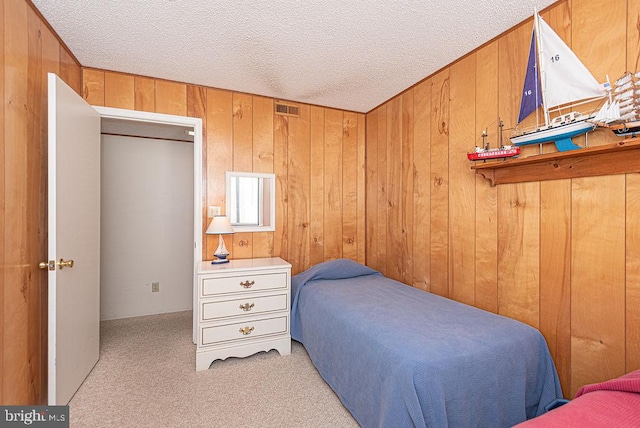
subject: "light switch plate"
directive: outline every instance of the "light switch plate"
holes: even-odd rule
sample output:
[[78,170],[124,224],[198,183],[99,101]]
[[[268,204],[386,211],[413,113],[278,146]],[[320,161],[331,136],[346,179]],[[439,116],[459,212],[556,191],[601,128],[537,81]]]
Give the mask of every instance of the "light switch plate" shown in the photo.
[[208,215],[207,213],[208,218],[213,218],[213,217],[221,214],[221,207],[219,206],[208,206]]

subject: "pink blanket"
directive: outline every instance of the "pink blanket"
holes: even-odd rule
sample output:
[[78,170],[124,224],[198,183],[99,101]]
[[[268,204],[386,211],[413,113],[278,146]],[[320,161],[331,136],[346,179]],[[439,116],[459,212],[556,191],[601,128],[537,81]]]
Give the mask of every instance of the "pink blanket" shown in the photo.
[[518,425],[523,428],[552,427],[640,427],[640,369],[617,378],[596,384],[585,385],[577,393],[574,400],[543,415]]

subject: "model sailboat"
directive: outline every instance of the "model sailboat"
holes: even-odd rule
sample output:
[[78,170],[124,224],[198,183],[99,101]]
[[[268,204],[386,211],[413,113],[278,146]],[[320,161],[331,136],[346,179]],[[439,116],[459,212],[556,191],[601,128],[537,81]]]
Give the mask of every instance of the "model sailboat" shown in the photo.
[[597,114],[593,120],[596,125],[609,128],[618,136],[629,136],[634,137],[640,135],[640,72],[633,73],[627,72],[614,82],[612,93],[613,94]]
[[539,105],[543,107],[544,125],[538,125],[531,129],[516,129],[510,140],[517,146],[554,142],[559,151],[565,151],[581,148],[572,142],[572,138],[586,133],[594,129],[595,125],[587,121],[594,116],[573,111],[558,116],[551,120],[550,113],[565,108],[571,108],[606,96],[605,90],[571,50],[541,17],[535,13],[528,63],[518,121],[518,125],[533,112],[537,112]]
[[509,145],[503,145],[502,131],[503,125],[502,120],[498,119],[499,146],[496,148],[490,148],[490,144],[487,138],[488,134],[486,128],[482,133],[482,146],[480,147],[476,146],[474,151],[467,154],[468,159],[472,161],[477,161],[481,160],[484,161],[492,159],[502,159],[506,160],[507,158],[516,157],[520,154],[520,148]]

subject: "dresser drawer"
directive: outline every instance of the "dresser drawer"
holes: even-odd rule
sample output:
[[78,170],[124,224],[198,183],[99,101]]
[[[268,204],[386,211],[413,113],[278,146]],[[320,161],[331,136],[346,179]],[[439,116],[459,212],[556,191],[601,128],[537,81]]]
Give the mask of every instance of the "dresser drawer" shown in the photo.
[[288,300],[287,293],[269,296],[257,297],[250,297],[239,299],[209,302],[202,303],[202,320],[204,321],[233,316],[259,314],[261,313],[286,310],[288,306],[287,304]]
[[254,338],[267,335],[284,334],[288,333],[288,316],[270,318],[240,322],[230,324],[202,327],[202,345],[207,345],[229,341]]
[[253,274],[239,275],[226,277],[208,278],[203,279],[202,286],[202,295],[205,296],[220,294],[234,293],[242,291],[259,291],[277,289],[286,289],[288,285],[286,272],[276,272],[278,273],[260,274]]

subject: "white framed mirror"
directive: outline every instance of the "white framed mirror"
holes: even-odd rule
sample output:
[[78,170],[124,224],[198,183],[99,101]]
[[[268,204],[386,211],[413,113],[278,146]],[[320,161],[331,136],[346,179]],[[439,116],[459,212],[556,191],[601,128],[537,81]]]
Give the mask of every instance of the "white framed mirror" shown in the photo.
[[226,171],[226,213],[235,232],[262,232],[275,230],[275,174],[269,173],[255,173]]

